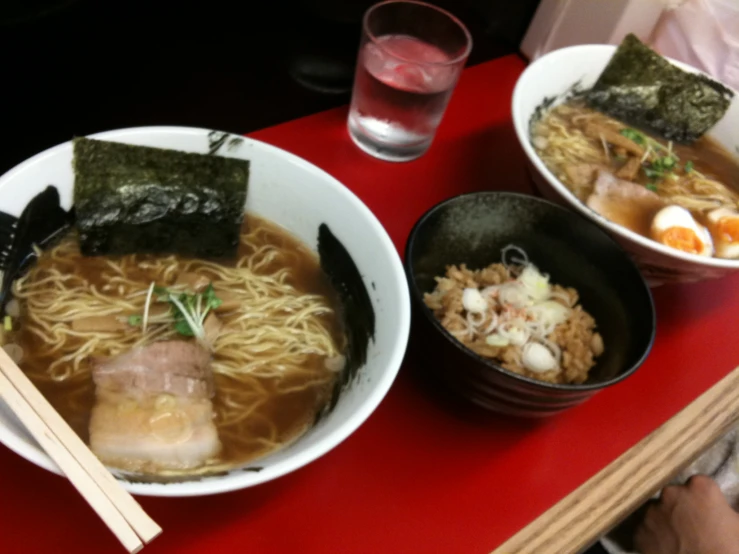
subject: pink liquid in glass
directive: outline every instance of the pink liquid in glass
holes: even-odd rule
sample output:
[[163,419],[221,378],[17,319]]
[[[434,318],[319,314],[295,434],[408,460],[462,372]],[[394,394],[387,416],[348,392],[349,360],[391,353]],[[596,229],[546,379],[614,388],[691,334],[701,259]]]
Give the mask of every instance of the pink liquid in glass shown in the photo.
[[349,120],[350,133],[359,146],[378,157],[390,160],[412,159],[423,153],[429,146],[446,107],[458,75],[458,68],[445,64],[450,61],[450,56],[437,47],[413,37],[402,35],[386,35],[364,45],[359,56]]

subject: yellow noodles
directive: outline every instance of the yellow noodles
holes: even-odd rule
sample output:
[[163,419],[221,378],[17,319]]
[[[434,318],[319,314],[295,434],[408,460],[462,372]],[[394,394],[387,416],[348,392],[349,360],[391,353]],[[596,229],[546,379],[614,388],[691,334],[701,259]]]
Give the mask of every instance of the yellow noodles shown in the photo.
[[[590,164],[615,172],[617,165],[603,145],[603,141],[587,135],[583,130],[587,124],[593,124],[619,132],[627,126],[619,121],[587,107],[575,100],[553,108],[533,128],[533,143],[542,161],[580,200],[585,201],[593,190],[593,182],[573,182],[566,169],[582,164]],[[737,173],[728,153],[719,154],[720,147],[704,137],[690,146],[674,145],[674,151],[682,161],[693,160],[700,171],[661,180],[654,184],[657,193],[670,204],[676,204],[694,212],[700,212],[722,207],[736,209],[739,205],[739,195],[731,188],[738,183],[726,182],[726,174]],[[647,148],[642,162],[656,157],[659,153]],[[645,184],[646,178],[641,174],[638,183]],[[709,172],[722,178],[710,178]],[[673,144],[668,147],[673,151]]]
[[[296,269],[307,254],[283,246],[269,227],[258,223],[241,236],[240,259],[231,267],[200,260],[133,255],[114,258],[82,258],[74,234],[44,254],[30,272],[15,283],[14,292],[22,307],[21,329],[14,338],[31,356],[26,372],[46,389],[65,384],[67,411],[85,404],[73,397],[91,398],[92,386],[90,357],[111,357],[152,341],[182,338],[173,328],[168,312],[150,314],[147,332],[128,324],[128,316],[142,314],[150,282],[173,288],[179,274],[197,274],[212,282],[217,296],[222,291],[239,309],[217,313],[223,328],[212,345],[216,395],[214,402],[219,433],[224,444],[248,440],[249,446],[241,449],[251,458],[270,451],[302,431],[307,423],[301,420],[300,429],[280,428],[270,416],[277,411],[273,397],[299,396],[305,406],[321,404],[337,374],[325,368],[324,360],[338,356],[345,345],[337,343],[337,316],[327,297],[302,291]],[[78,331],[71,326],[76,319],[105,316],[120,318],[119,331]],[[223,467],[223,460],[215,460],[209,470]]]

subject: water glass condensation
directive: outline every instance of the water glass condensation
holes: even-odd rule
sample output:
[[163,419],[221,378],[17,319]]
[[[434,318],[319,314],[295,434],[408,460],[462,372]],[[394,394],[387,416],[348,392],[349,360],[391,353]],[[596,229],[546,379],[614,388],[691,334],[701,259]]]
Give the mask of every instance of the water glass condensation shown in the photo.
[[427,152],[472,47],[471,36],[463,24],[447,11],[423,2],[392,0],[372,7],[365,13],[348,124],[349,134],[356,144],[364,151],[378,158],[389,161],[409,161]]

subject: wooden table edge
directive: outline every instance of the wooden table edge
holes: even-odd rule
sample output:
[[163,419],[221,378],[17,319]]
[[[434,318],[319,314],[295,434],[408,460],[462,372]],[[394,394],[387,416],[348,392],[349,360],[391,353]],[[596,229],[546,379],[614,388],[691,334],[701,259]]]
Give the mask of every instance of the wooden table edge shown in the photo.
[[729,430],[739,415],[739,366],[666,422],[493,551],[493,554],[506,554],[575,553],[592,544],[636,509]]

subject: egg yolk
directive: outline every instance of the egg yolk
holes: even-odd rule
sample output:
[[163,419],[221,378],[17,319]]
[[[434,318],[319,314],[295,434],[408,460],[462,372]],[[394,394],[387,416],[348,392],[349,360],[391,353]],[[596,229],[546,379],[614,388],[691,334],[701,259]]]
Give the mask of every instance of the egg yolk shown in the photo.
[[700,253],[703,249],[703,243],[693,229],[685,227],[670,227],[662,233],[661,242],[664,244],[673,248],[689,253]]
[[725,242],[739,242],[739,218],[733,217],[725,217],[720,219],[716,225],[716,229]]

